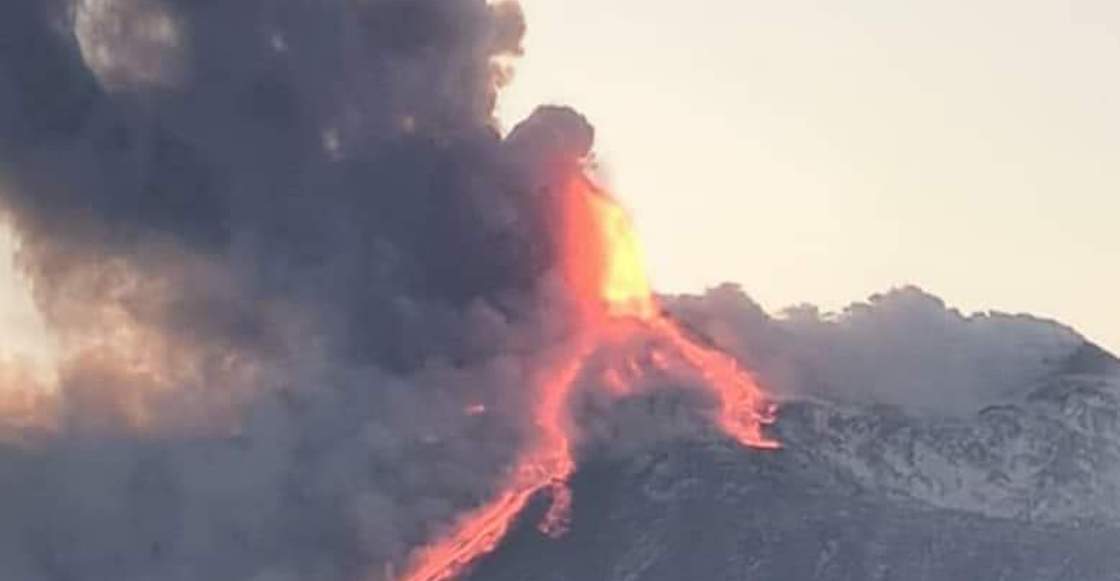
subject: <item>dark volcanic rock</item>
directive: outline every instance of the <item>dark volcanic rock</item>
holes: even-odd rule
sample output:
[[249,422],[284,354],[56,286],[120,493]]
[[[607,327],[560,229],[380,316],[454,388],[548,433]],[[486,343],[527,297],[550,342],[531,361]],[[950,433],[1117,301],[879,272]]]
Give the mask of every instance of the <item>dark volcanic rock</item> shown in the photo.
[[886,500],[867,490],[826,481],[814,466],[800,465],[797,452],[744,452],[722,444],[681,444],[625,461],[590,461],[573,481],[576,500],[572,533],[556,541],[537,533],[529,513],[501,549],[481,563],[470,578],[474,581],[652,581],[945,580],[1120,580],[1120,557],[1114,549],[1120,541],[1120,530],[1114,527],[1040,524]]
[[1072,373],[1059,374],[1021,400],[961,417],[917,416],[884,406],[855,407],[818,401],[787,402],[776,432],[785,447],[775,452],[743,450],[723,441],[665,443],[636,455],[590,458],[572,481],[575,498],[572,530],[568,536],[552,541],[533,527],[543,507],[530,510],[500,549],[480,562],[470,578],[474,581],[851,581],[858,580],[943,581],[975,580],[1102,581],[1120,577],[1120,460],[1120,391],[1116,374],[1089,374],[1081,365]]

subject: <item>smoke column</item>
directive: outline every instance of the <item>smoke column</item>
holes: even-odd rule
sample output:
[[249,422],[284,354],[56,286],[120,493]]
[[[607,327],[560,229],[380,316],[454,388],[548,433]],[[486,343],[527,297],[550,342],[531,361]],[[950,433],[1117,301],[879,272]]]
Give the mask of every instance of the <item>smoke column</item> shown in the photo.
[[[635,325],[682,359],[713,356],[683,349],[688,340],[657,313],[637,255],[624,215],[580,177],[594,137],[589,123],[569,109],[544,107],[503,139],[492,117],[495,97],[519,51],[525,23],[516,4],[466,0],[248,0],[237,2],[170,0],[14,0],[0,9],[0,208],[18,243],[17,263],[52,343],[52,362],[43,374],[6,361],[0,371],[0,464],[10,477],[0,498],[0,577],[24,579],[359,579],[417,567],[417,546],[437,550],[446,526],[485,520],[465,561],[497,544],[513,516],[536,490],[549,486],[555,501],[546,528],[561,531],[569,498],[564,483],[574,469],[578,431],[567,411],[586,357],[611,335]],[[753,439],[753,383],[741,402],[719,396],[721,425],[742,427],[739,439]]]

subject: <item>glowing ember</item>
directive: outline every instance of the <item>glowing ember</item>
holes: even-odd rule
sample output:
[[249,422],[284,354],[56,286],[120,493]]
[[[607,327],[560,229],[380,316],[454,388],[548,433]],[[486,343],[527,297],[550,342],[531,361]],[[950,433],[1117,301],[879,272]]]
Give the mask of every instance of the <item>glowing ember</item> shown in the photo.
[[[752,378],[730,355],[697,343],[658,307],[644,270],[641,252],[626,212],[582,177],[575,179],[562,201],[563,232],[559,241],[561,270],[576,311],[577,336],[560,364],[540,376],[535,414],[536,436],[518,458],[495,500],[461,517],[446,536],[417,553],[403,581],[445,581],[461,574],[478,559],[496,548],[518,514],[535,494],[545,488],[552,489],[552,504],[539,528],[549,536],[566,532],[572,498],[566,482],[575,469],[567,406],[575,384],[589,357],[601,347],[625,342],[635,337],[648,337],[660,345],[648,355],[650,366],[667,370],[673,357],[697,371],[718,403],[714,420],[721,430],[744,446],[774,449],[778,444],[764,436],[762,427],[772,421],[775,411]],[[631,392],[643,365],[633,357],[608,367],[603,373],[604,387],[617,397]]]

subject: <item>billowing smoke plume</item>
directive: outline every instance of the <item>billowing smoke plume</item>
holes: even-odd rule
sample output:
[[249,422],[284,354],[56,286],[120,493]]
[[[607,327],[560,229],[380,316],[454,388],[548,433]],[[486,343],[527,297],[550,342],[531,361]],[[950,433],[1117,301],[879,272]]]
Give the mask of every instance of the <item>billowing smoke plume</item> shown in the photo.
[[[491,117],[495,96],[520,48],[524,25],[517,5],[471,0],[10,0],[0,3],[0,203],[21,244],[18,260],[58,349],[58,367],[44,377],[4,364],[0,375],[0,578],[33,581],[67,579],[275,581],[381,579],[458,512],[488,496],[527,431],[526,392],[543,347],[565,331],[551,295],[553,254],[548,198],[591,148],[592,128],[566,109],[544,108],[502,140]],[[772,320],[738,292],[726,287],[708,295],[670,301],[673,312],[759,370],[763,384],[780,395],[865,398],[950,412],[1017,386],[1078,347],[1077,335],[1049,324],[1007,317],[964,318],[912,290],[885,296],[832,320],[807,311]]]
[[838,314],[822,313],[810,305],[790,309],[780,318],[770,317],[735,285],[723,285],[701,296],[678,297],[671,303],[678,314],[723,347],[735,353],[762,376],[767,387],[778,397],[794,398],[815,397],[852,403],[890,405],[911,413],[968,414],[995,403],[1021,398],[1054,374],[1065,372],[1086,352],[1097,350],[1102,360],[1114,360],[1066,326],[1029,316],[994,313],[964,315],[935,297],[913,287],[897,289],[850,306]]
[[0,577],[7,579],[359,579],[400,561],[452,514],[484,497],[515,449],[526,421],[521,400],[532,355],[553,329],[539,296],[551,254],[543,209],[553,175],[573,166],[590,148],[590,128],[575,113],[547,109],[504,142],[491,119],[495,94],[520,46],[524,25],[517,5],[476,0],[347,0],[331,1],[17,0],[0,6],[0,190],[4,209],[21,242],[19,260],[61,354],[54,377],[34,382],[19,369],[2,373],[4,488],[0,498]]

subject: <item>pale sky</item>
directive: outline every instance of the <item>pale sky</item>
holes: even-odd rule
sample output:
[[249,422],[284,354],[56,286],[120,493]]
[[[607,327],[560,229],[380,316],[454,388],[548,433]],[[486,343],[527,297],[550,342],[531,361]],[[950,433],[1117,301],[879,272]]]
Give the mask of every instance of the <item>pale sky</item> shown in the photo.
[[697,291],[721,281],[735,281],[771,311],[806,301],[830,310],[899,284],[917,284],[967,312],[992,309],[1057,318],[1120,353],[1120,231],[1120,3],[1115,0],[846,0],[709,0],[693,3],[652,0],[523,0],[529,24],[526,52],[500,105],[504,124],[513,124],[541,103],[570,104],[586,114],[598,129],[598,155],[609,171],[613,189],[633,212],[643,236],[653,277],[661,291]]
[[[1120,270],[1120,2],[1113,0],[940,0],[936,1],[858,0],[707,0],[698,4],[657,0],[523,0],[530,26],[525,55],[502,102],[502,118],[510,125],[541,103],[571,104],[588,115],[599,130],[598,151],[616,191],[637,218],[654,281],[663,292],[697,291],[724,281],[738,282],[770,311],[806,301],[830,310],[899,284],[916,283],[966,311],[990,309],[1038,314],[1063,320],[1115,352],[1120,352]],[[25,287],[11,267],[12,238],[0,227],[0,358],[15,355],[47,362],[54,351]]]

